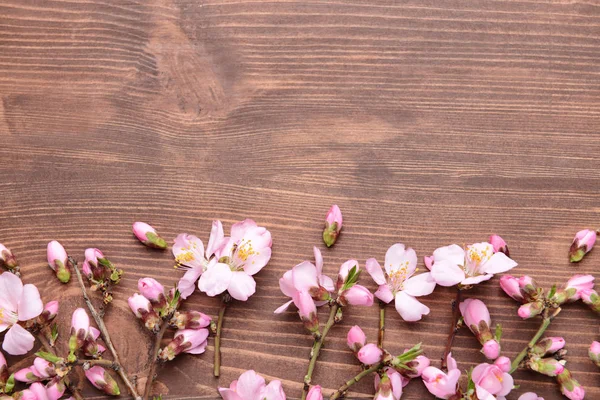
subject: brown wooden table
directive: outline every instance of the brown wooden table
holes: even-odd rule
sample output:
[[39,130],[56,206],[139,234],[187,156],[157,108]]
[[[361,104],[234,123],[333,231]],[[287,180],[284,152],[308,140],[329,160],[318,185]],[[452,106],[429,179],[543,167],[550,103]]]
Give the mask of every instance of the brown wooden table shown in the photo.
[[[491,232],[502,234],[520,265],[514,274],[530,274],[546,287],[576,273],[597,273],[600,260],[598,249],[579,265],[569,265],[566,252],[577,229],[599,226],[600,110],[600,4],[595,1],[274,1],[4,0],[0,5],[0,189],[0,241],[14,250],[23,266],[25,281],[39,285],[45,300],[57,298],[63,303],[60,320],[66,324],[74,307],[82,304],[75,282],[62,287],[45,266],[45,244],[53,238],[62,242],[71,254],[82,260],[85,247],[96,246],[127,272],[106,320],[132,374],[146,371],[149,337],[133,319],[126,302],[141,277],[150,276],[169,284],[179,279],[170,254],[144,248],[133,237],[129,228],[136,219],[150,222],[169,240],[182,231],[207,239],[212,219],[223,219],[227,230],[231,223],[249,216],[270,229],[274,240],[272,262],[257,276],[258,292],[245,304],[235,304],[228,312],[223,334],[223,375],[219,382],[211,376],[212,340],[205,356],[182,356],[160,373],[161,388],[172,398],[215,397],[217,384],[225,385],[251,367],[269,379],[281,379],[290,399],[299,396],[311,342],[293,311],[278,317],[272,311],[285,300],[278,287],[278,278],[296,263],[312,257],[312,245],[323,247],[320,237],[325,211],[337,202],[344,212],[344,233],[335,248],[324,251],[326,273],[334,275],[342,260],[375,257],[382,260],[388,246],[399,241],[415,248],[420,258],[443,244],[483,241]],[[450,318],[451,289],[439,288],[423,301],[433,310],[420,324],[404,323],[390,306],[386,346],[395,353],[421,340],[429,356],[438,363]],[[598,337],[597,317],[581,304],[567,306],[548,332],[567,338],[568,366],[586,387],[589,399],[600,398],[598,369],[587,359],[588,344]],[[375,341],[378,310],[353,308],[332,331],[313,380],[331,391],[360,370],[344,342],[348,327],[359,323]],[[494,321],[504,324],[504,354],[513,357],[536,331],[538,321],[520,322],[516,303],[501,294],[496,279],[468,293],[487,301]],[[453,350],[463,370],[484,360],[475,339],[464,329],[458,335]],[[552,379],[519,371],[517,394],[531,389],[548,399],[561,398]],[[220,301],[197,293],[188,305],[215,316]],[[429,398],[422,384],[413,381],[404,392],[407,399]],[[371,379],[356,385],[351,397],[370,397],[373,391]]]

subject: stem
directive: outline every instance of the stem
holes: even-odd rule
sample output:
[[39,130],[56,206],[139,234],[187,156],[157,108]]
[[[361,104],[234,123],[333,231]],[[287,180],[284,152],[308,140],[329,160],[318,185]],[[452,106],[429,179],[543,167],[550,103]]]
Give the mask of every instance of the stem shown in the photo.
[[118,354],[111,340],[110,335],[106,327],[102,318],[98,313],[92,303],[89,297],[76,261],[71,259],[73,267],[76,273],[77,279],[85,301],[87,306],[95,321],[100,331],[107,348],[113,356],[114,362],[117,366],[116,372],[120,377],[135,400],[142,400],[142,397],[137,392],[133,384],[129,379],[125,370],[121,362],[120,362]]
[[86,366],[87,365],[91,367],[92,366],[96,366],[96,365],[116,370],[119,368],[117,364],[113,361],[112,360],[98,359],[93,359],[89,360],[85,359],[80,359],[75,362],[76,365]]
[[[65,386],[68,387],[71,393],[76,400],[84,400],[78,389],[74,386],[67,375],[63,379]],[[56,354],[53,348],[43,333],[40,332],[37,337],[45,351],[54,355]]]
[[304,379],[304,385],[302,395],[302,400],[305,400],[309,389],[312,377],[313,372],[322,346],[325,338],[331,328],[335,323],[335,316],[339,308],[339,304],[335,303],[331,306],[330,314],[327,322],[325,326],[322,333],[318,339],[315,339],[311,352],[311,359],[309,364],[307,373]]
[[221,340],[223,320],[227,305],[227,301],[225,297],[223,297],[220,308],[218,317],[216,334],[215,337],[214,364],[214,371],[213,369],[214,376],[218,378],[220,376],[221,356]]
[[457,324],[460,316],[460,312],[459,305],[461,298],[461,290],[457,289],[455,300],[453,300],[452,307],[453,312],[452,319],[443,356],[441,362],[441,369],[445,370],[447,367],[446,363],[447,357],[451,350],[454,338],[458,330]]
[[549,326],[551,322],[551,318],[545,316],[542,323],[540,327],[536,333],[525,348],[518,354],[511,364],[511,370],[508,372],[511,374],[517,370],[522,360],[526,357],[528,353],[533,347],[541,337]]
[[345,392],[349,389],[349,387],[357,383],[363,378],[373,372],[377,371],[384,366],[383,362],[378,364],[374,365],[367,369],[361,372],[351,379],[349,380],[330,396],[330,400],[334,400],[344,396]]
[[379,321],[378,342],[378,346],[379,348],[383,348],[383,344],[385,327],[385,309],[386,303],[385,303],[381,301],[379,303]]
[[156,372],[156,368],[158,364],[158,355],[160,351],[161,342],[164,335],[169,325],[168,321],[172,318],[172,314],[165,318],[159,331],[156,335],[155,341],[152,354],[153,359],[151,360],[151,364],[147,379],[143,397],[145,399],[149,399]]

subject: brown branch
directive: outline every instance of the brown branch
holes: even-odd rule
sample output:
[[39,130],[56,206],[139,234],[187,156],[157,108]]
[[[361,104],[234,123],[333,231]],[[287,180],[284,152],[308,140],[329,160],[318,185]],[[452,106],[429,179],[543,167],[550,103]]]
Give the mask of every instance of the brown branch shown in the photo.
[[76,273],[77,279],[87,306],[100,331],[107,348],[113,356],[114,361],[117,366],[115,370],[120,377],[135,400],[142,400],[142,397],[137,392],[134,385],[130,380],[120,360],[117,352],[111,340],[110,335],[102,318],[93,305],[89,297],[80,272],[75,260],[71,259],[73,267]]
[[164,319],[162,323],[160,330],[156,335],[155,341],[152,354],[153,357],[147,379],[143,397],[145,399],[149,399],[155,377],[156,372],[156,368],[158,364],[158,356],[160,349],[162,339],[169,325],[169,321],[173,315],[171,314]]
[[214,361],[213,372],[214,376],[218,378],[220,376],[221,358],[221,344],[222,328],[225,312],[227,305],[228,301],[226,301],[227,297],[224,296],[222,300],[219,312],[217,323],[217,327],[215,336],[214,353]]
[[460,310],[459,305],[461,298],[461,290],[457,288],[456,297],[452,304],[452,309],[453,311],[452,315],[452,319],[450,327],[448,334],[446,346],[442,357],[441,364],[441,369],[444,370],[447,368],[447,357],[451,350],[454,338],[458,330],[458,326],[457,326],[460,315]]

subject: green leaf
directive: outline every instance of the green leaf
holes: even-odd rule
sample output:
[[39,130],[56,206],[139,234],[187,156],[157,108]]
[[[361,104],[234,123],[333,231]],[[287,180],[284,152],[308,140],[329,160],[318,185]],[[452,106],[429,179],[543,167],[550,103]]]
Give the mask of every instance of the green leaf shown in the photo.
[[53,354],[48,352],[41,351],[34,354],[36,355],[36,356],[41,358],[54,364],[61,362],[63,359]]
[[557,289],[557,288],[556,284],[552,286],[549,293],[548,294],[547,298],[551,299],[556,293]]
[[496,326],[495,333],[495,339],[499,344],[501,339],[502,333],[502,328],[500,323],[499,322]]

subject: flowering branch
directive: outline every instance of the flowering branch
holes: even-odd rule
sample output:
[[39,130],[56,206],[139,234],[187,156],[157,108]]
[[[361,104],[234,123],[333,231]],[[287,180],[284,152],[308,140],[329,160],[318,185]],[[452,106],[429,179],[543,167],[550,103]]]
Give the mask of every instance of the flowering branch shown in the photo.
[[128,377],[121,363],[117,352],[111,340],[110,335],[102,318],[96,310],[89,297],[80,272],[76,262],[73,258],[69,257],[69,261],[75,271],[80,288],[86,304],[100,331],[103,339],[108,349],[113,356],[114,362],[117,366],[115,370],[127,387],[129,391],[135,400],[142,400],[142,397],[137,392],[134,386]]
[[459,329],[458,323],[460,316],[460,311],[459,306],[461,299],[461,289],[457,288],[456,296],[452,303],[452,310],[453,310],[451,323],[444,352],[441,363],[441,369],[443,370],[447,368],[447,360],[448,354],[450,354],[454,338],[456,334]]
[[551,322],[551,318],[545,316],[542,323],[540,327],[536,333],[525,348],[515,357],[511,364],[511,368],[509,372],[511,374],[515,372],[519,367],[520,364],[527,355],[530,350],[535,346],[538,341],[542,336],[549,326]]
[[213,370],[214,376],[218,378],[220,376],[221,356],[221,348],[220,350],[222,328],[224,317],[228,302],[232,299],[228,294],[222,296],[222,301],[220,306],[216,329],[214,351],[214,368]]
[[158,364],[159,360],[159,353],[161,349],[161,345],[162,339],[169,325],[167,321],[171,319],[172,315],[171,313],[163,323],[159,331],[156,335],[154,346],[152,352],[152,357],[153,357],[148,375],[144,392],[144,399],[148,399],[150,395],[153,383],[155,378],[156,368]]
[[384,363],[379,363],[374,365],[369,368],[364,370],[349,380],[330,396],[330,400],[334,400],[344,396],[346,391],[353,385],[359,382],[363,378],[374,372],[376,372],[384,367]]

